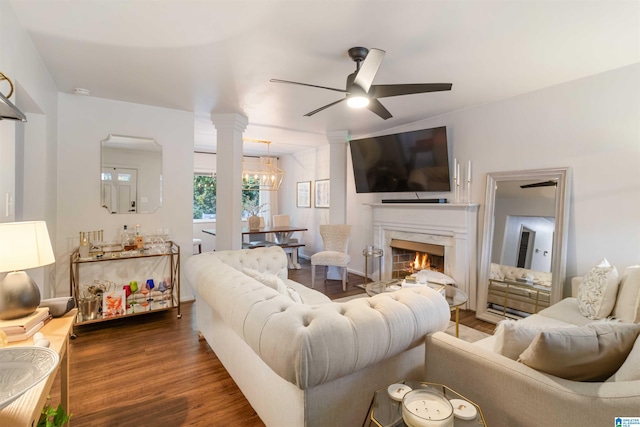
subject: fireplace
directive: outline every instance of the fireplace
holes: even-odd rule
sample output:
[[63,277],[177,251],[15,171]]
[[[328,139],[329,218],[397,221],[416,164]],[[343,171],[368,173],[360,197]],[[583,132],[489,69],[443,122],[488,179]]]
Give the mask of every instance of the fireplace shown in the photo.
[[[381,264],[383,281],[409,274],[397,272],[399,265],[405,262],[405,258],[415,257],[416,252],[434,253],[435,257],[430,255],[432,266],[435,265],[437,270],[453,278],[456,282],[456,286],[469,295],[469,308],[475,309],[476,289],[476,255],[477,233],[477,204],[453,204],[386,203],[382,204],[372,204],[373,218],[374,245],[383,249],[385,254]],[[409,251],[409,255],[400,255],[401,251]],[[416,247],[423,248],[416,251]]]
[[444,273],[444,246],[396,239],[392,239],[390,243],[392,262],[392,267],[391,278],[403,278],[424,269],[428,269]]

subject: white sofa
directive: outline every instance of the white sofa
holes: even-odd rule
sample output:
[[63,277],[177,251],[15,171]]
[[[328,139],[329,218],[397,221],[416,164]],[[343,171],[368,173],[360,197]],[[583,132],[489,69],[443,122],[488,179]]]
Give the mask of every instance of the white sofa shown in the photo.
[[[492,427],[509,427],[514,426],[529,427],[575,425],[587,426],[614,426],[614,417],[640,417],[640,380],[626,381],[584,382],[569,380],[541,372],[495,352],[496,335],[471,344],[439,332],[427,337],[425,367],[425,377],[427,381],[446,384],[482,407],[488,425]],[[579,313],[577,298],[568,298],[518,322],[542,328],[575,325],[581,326],[593,322]],[[636,304],[640,287],[640,274],[636,271],[636,283],[627,285],[636,287]],[[636,356],[640,355],[640,337],[638,337],[632,351]],[[640,309],[636,309],[634,322],[640,321]],[[580,279],[573,281],[574,295]]]
[[[423,373],[425,336],[429,333],[446,330],[450,317],[449,305],[439,293],[427,288],[410,289],[339,303],[332,302],[323,294],[287,279],[287,256],[280,247],[271,247],[246,250],[209,252],[191,257],[186,264],[186,279],[195,291],[197,324],[200,331],[266,426],[360,426],[366,416],[374,391],[401,379],[420,379]],[[278,275],[289,289],[281,293],[246,274],[258,272],[271,281],[268,273]],[[295,288],[303,303],[294,302],[288,294]]]

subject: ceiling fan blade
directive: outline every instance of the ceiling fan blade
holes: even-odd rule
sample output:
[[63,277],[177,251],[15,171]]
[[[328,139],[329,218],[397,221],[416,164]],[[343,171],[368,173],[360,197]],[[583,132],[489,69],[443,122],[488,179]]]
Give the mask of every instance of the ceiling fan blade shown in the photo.
[[347,93],[347,91],[343,89],[340,89],[322,86],[303,83],[291,81],[276,79],[270,79],[270,82],[283,83],[292,84],[311,87],[330,90],[339,92],[343,93]]
[[451,90],[453,84],[449,83],[429,83],[427,84],[406,84],[384,85],[373,85],[370,90],[369,94],[377,98],[414,94]]
[[368,105],[367,106],[368,109],[376,114],[385,120],[391,118],[392,116],[390,112],[376,99],[371,99]]
[[332,106],[344,101],[347,98],[342,98],[342,99],[326,105],[310,112],[304,115],[306,117],[308,117],[313,115]]
[[385,51],[373,48],[368,50],[369,51],[357,73],[354,80],[354,84],[358,85],[361,88],[367,93],[372,84],[385,55]]
[[519,186],[524,189],[527,188],[545,187],[552,186],[557,186],[557,181],[551,180],[547,181],[523,185]]

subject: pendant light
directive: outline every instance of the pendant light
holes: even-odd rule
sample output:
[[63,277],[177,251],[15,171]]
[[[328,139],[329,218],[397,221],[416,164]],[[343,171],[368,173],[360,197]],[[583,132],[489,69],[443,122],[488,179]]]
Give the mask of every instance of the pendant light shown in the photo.
[[252,190],[275,191],[279,189],[284,177],[284,171],[277,167],[277,159],[270,156],[269,146],[271,141],[247,138],[243,138],[243,141],[267,144],[267,157],[246,158],[243,160],[242,173],[242,186],[243,190]]

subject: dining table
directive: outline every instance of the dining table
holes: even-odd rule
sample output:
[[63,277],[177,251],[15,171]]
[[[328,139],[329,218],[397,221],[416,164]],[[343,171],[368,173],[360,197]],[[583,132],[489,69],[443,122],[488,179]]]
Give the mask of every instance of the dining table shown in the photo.
[[[263,227],[252,229],[245,227],[242,230],[242,235],[267,234],[273,234],[273,243],[266,242],[259,244],[248,246],[252,248],[262,247],[276,245],[281,247],[284,249],[290,249],[290,257],[288,257],[288,265],[289,269],[302,269],[297,259],[297,249],[305,245],[295,241],[290,241],[292,236],[295,232],[307,231],[309,228],[290,225],[289,226]],[[216,228],[202,229],[204,233],[215,236],[216,232]]]

